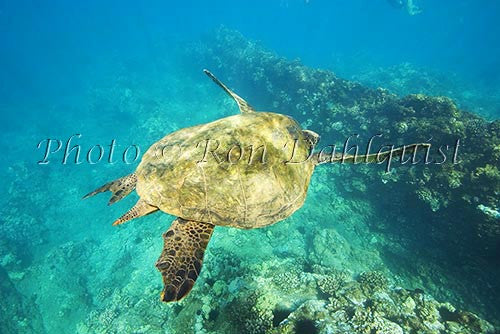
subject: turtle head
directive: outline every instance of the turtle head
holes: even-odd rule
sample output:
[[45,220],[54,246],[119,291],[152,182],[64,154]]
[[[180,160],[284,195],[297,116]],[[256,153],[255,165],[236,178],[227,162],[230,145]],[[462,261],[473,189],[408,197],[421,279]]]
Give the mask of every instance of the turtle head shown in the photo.
[[303,130],[303,133],[305,138],[311,147],[314,147],[318,143],[320,139],[320,135],[310,130]]

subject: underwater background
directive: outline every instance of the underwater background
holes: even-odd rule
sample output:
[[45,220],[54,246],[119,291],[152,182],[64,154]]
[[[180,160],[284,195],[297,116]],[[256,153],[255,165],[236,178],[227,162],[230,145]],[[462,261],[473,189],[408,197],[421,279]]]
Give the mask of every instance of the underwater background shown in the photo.
[[[19,1],[0,1],[0,130],[2,191],[0,197],[0,333],[498,333],[500,324],[500,91],[500,2],[493,0],[356,0],[150,1],[143,3],[128,1]],[[141,158],[134,161],[135,146],[142,151],[169,132],[238,113],[236,105],[202,73],[206,67],[258,110],[269,110],[293,116],[302,126],[320,134],[324,143],[342,143],[347,137],[358,133],[361,150],[372,134],[383,133],[383,141],[398,144],[427,141],[437,145],[461,143],[458,164],[395,166],[389,174],[379,165],[324,165],[315,170],[304,206],[291,217],[267,228],[248,230],[217,227],[206,251],[203,269],[191,293],[179,303],[166,304],[159,301],[163,281],[154,265],[163,247],[162,235],[175,217],[158,213],[115,227],[110,224],[138,200],[135,193],[108,208],[106,195],[82,201],[82,196],[102,184],[133,172]],[[97,164],[97,151],[88,152],[95,145],[102,145],[106,154]],[[51,150],[61,149],[43,159],[50,139]]]

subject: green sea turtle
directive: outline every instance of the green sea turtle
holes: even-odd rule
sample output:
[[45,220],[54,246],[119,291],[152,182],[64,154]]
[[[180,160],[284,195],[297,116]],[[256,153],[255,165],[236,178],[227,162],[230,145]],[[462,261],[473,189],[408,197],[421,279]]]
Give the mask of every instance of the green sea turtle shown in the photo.
[[[282,114],[267,112],[257,112],[244,100],[229,89],[211,73],[205,69],[206,74],[237,102],[241,113],[208,123],[178,130],[166,136],[148,149],[135,172],[106,184],[85,196],[86,198],[105,191],[112,191],[111,204],[123,198],[135,189],[140,198],[133,208],[115,221],[115,225],[161,210],[177,217],[164,235],[164,248],[155,265],[163,277],[164,288],[160,300],[167,302],[180,300],[190,292],[201,270],[204,253],[215,226],[225,226],[248,229],[266,226],[287,218],[303,205],[312,173],[317,165],[329,161],[355,162],[355,157],[327,154],[321,160],[321,154],[312,150],[320,138],[316,133],[304,129],[292,118]],[[401,149],[358,157],[360,161],[374,162]],[[409,145],[406,150],[416,149],[416,145]]]

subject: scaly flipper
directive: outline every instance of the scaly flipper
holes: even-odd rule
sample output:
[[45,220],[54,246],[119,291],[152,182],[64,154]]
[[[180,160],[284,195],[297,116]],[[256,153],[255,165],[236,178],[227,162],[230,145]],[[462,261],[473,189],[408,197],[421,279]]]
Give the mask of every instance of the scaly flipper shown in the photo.
[[156,211],[159,210],[157,207],[152,206],[148,204],[143,200],[139,199],[137,203],[128,211],[114,222],[113,225],[114,226],[118,225],[133,219],[147,215]]
[[238,105],[239,108],[241,113],[245,113],[254,112],[256,111],[242,98],[229,89],[228,87],[219,80],[209,71],[205,69],[203,71],[218,85],[229,95],[235,100]]
[[313,158],[316,164],[331,163],[337,162],[344,163],[380,163],[385,159],[390,156],[395,157],[399,156],[404,152],[405,155],[414,153],[418,148],[422,148],[424,150],[431,146],[427,143],[419,143],[417,144],[405,145],[401,147],[392,150],[388,150],[383,152],[366,155],[356,155],[347,154],[343,156],[341,153],[335,153],[334,157],[329,153],[323,153],[320,157],[318,152],[313,155]]
[[164,242],[164,248],[156,264],[157,268],[163,276],[164,289],[161,295],[161,300],[165,302],[176,301],[180,300],[188,294],[194,285],[199,275],[201,270],[204,253],[214,229],[214,225],[208,223],[185,220],[181,218],[177,218],[172,224],[167,232],[163,234]]
[[132,173],[116,180],[107,183],[94,191],[89,193],[82,198],[84,199],[109,190],[113,193],[108,203],[110,205],[120,200],[126,196],[135,189],[136,184],[137,180],[135,173]]

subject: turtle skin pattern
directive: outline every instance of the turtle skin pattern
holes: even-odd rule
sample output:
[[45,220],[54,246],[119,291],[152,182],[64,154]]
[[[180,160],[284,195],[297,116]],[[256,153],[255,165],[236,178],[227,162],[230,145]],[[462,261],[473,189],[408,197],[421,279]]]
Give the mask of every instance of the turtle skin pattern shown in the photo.
[[207,223],[185,220],[181,218],[177,218],[172,224],[167,232],[163,234],[164,242],[164,248],[155,265],[162,275],[164,285],[164,289],[161,295],[161,300],[165,302],[176,301],[180,300],[190,292],[201,270],[205,250],[207,246],[213,231],[214,225]]

